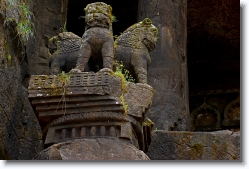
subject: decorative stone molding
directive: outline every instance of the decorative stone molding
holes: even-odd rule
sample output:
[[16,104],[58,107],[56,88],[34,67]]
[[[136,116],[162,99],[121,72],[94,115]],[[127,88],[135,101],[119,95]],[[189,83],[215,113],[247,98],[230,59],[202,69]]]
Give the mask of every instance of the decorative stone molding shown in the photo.
[[[115,138],[128,140],[137,148],[146,152],[148,150],[151,139],[151,132],[154,124],[149,119],[145,118],[145,114],[151,103],[153,96],[153,88],[146,84],[125,82],[125,84],[122,84],[120,77],[116,76],[110,69],[105,68],[96,73],[92,72],[86,72],[62,74],[46,76],[44,75],[35,75],[31,76],[29,88],[29,98],[38,118],[43,131],[43,136],[45,140],[45,146],[49,146],[53,144],[65,142],[70,140],[92,138]],[[65,81],[66,77],[68,81]]]
[[192,130],[195,131],[207,131],[218,130],[221,128],[220,123],[221,120],[220,113],[216,107],[209,105],[208,104],[204,102],[201,106],[197,107],[191,114],[192,126]]
[[236,99],[231,102],[225,107],[224,114],[224,120],[222,121],[222,125],[225,126],[239,126],[240,124],[240,96],[238,96],[237,99]]

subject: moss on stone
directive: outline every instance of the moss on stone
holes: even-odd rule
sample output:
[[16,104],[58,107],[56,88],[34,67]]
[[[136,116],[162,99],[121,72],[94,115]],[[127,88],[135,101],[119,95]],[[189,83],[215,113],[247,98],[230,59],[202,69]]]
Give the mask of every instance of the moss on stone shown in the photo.
[[124,114],[126,115],[128,111],[128,107],[127,103],[126,103],[124,98],[123,95],[123,93],[120,97],[120,99],[122,103],[125,113]]
[[117,71],[115,72],[111,71],[111,76],[116,76],[120,78],[121,80],[121,85],[122,93],[126,93],[127,91],[126,85],[126,81],[124,76],[121,72]]
[[218,146],[215,144],[213,144],[212,149],[212,155],[214,156],[214,160],[218,160]]
[[237,160],[237,157],[234,155],[232,156],[233,160]]
[[202,154],[203,152],[203,148],[204,146],[202,144],[198,143],[195,144],[191,147],[197,150],[196,151]]

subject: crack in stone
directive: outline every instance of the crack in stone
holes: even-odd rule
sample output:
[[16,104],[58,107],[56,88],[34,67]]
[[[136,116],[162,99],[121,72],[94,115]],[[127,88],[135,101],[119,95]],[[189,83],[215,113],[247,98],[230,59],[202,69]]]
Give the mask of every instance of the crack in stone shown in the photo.
[[45,6],[44,6],[46,10],[52,13],[57,15],[57,13],[49,9]]

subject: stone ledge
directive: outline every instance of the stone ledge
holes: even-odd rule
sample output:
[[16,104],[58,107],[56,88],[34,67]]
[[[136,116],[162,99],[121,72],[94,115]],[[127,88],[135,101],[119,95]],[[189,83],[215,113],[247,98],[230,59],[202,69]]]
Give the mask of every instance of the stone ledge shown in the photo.
[[228,130],[225,130],[213,132],[193,132],[165,131],[161,130],[154,133],[153,132],[151,144],[149,150],[147,154],[151,160],[240,160],[240,132],[232,132]]

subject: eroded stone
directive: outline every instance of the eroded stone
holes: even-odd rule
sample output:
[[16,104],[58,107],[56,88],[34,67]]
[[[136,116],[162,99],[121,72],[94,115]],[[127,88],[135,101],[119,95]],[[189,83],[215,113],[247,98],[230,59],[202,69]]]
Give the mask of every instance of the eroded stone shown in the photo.
[[157,131],[153,134],[149,152],[147,154],[151,160],[240,160],[240,132],[232,132],[228,130],[221,130],[223,131],[211,132],[179,132]]
[[142,151],[138,149],[128,142],[126,140],[113,138],[112,139],[102,138],[91,139],[78,139],[57,144],[55,144],[44,150],[37,155],[34,159],[37,160],[92,160],[145,160],[149,160],[148,156]]

